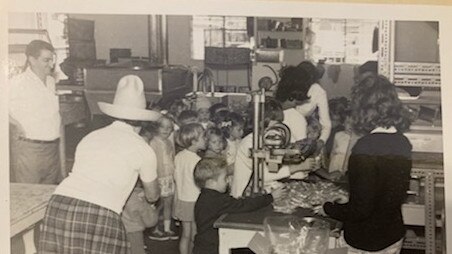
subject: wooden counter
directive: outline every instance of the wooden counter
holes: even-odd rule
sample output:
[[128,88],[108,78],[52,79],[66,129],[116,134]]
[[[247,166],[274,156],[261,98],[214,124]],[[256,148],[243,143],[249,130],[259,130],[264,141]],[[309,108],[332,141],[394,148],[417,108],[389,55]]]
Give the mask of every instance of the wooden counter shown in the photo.
[[[443,154],[439,153],[413,152],[412,157],[413,161],[412,174],[413,177],[420,177],[426,179],[425,192],[422,196],[426,200],[420,204],[404,204],[402,208],[405,224],[410,225],[421,225],[425,226],[426,235],[431,236],[426,239],[426,253],[434,253],[435,247],[434,241],[436,221],[435,217],[434,194],[435,179],[443,177]],[[240,248],[247,247],[249,242],[257,232],[264,232],[263,223],[264,218],[268,216],[282,216],[285,214],[274,212],[271,205],[253,212],[247,213],[226,214],[222,216],[215,222],[214,226],[219,229],[220,244],[219,249],[219,254],[227,254],[233,248]],[[293,215],[301,217],[314,216],[312,210],[298,208]],[[326,218],[321,218],[330,222],[332,229],[336,228],[340,228],[340,222]],[[335,245],[330,243],[330,247]]]
[[13,239],[22,239],[24,247],[25,254],[36,253],[35,238],[34,234],[36,230],[40,230],[34,226],[43,219],[48,202],[56,187],[56,185],[33,184],[21,183],[10,183],[10,237]]
[[10,231],[11,237],[31,227],[38,222],[44,217],[45,212],[48,202],[56,187],[55,185],[31,184],[21,183],[10,183]]

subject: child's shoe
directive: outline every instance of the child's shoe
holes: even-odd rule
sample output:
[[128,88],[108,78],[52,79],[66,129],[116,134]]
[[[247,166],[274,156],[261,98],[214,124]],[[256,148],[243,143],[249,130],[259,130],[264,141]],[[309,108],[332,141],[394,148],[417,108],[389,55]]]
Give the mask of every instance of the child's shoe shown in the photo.
[[171,231],[164,231],[163,234],[167,237],[168,237],[169,240],[178,240],[179,238],[179,236],[174,232],[170,230]]
[[171,239],[165,234],[167,233],[162,232],[159,230],[155,230],[151,232],[148,236],[149,239],[159,241],[165,241]]

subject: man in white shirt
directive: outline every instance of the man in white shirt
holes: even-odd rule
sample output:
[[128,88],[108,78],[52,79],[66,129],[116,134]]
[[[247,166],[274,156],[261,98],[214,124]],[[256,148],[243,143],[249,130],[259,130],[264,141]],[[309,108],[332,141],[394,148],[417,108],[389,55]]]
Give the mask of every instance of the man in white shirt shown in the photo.
[[34,40],[27,45],[25,55],[26,53],[27,60],[24,72],[12,78],[10,86],[9,111],[9,118],[11,129],[10,147],[11,163],[11,182],[54,184],[58,183],[61,179],[59,153],[59,143],[61,119],[59,112],[59,106],[58,97],[55,92],[55,79],[51,76],[54,65],[54,48],[49,43],[39,40]]

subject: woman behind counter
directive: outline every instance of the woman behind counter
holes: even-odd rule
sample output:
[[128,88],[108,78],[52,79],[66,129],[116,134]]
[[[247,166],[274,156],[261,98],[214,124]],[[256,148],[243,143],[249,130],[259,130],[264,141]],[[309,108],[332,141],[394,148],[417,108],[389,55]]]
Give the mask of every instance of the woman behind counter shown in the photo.
[[56,189],[49,202],[43,221],[43,225],[39,242],[38,253],[128,253],[129,243],[126,236],[126,232],[120,216],[124,206],[139,176],[143,185],[146,200],[151,203],[157,201],[159,194],[156,165],[156,156],[152,149],[139,134],[142,121],[156,121],[161,117],[160,113],[146,109],[146,102],[143,87],[143,83],[139,77],[134,75],[122,77],[118,84],[113,104],[98,102],[101,111],[115,120],[112,124],[89,134],[81,140],[76,149],[75,162],[71,173]]
[[[317,103],[313,104],[312,101],[318,101],[317,98],[310,97],[309,92],[315,79],[313,77],[317,74],[309,72],[308,68],[304,68],[300,66],[289,66],[282,70],[281,75],[281,79],[275,93],[275,99],[280,102],[283,109],[284,117],[283,123],[289,127],[291,135],[290,142],[293,143],[306,139],[308,131],[308,124],[305,115],[299,112],[297,108],[306,104],[310,105],[309,108],[314,107],[313,111],[317,107]],[[300,171],[290,175],[290,179],[303,179],[307,177],[309,171]],[[320,165],[315,165],[313,169],[317,169]],[[315,66],[313,67],[312,72],[316,72]],[[312,96],[317,96],[317,94],[312,94]],[[326,109],[328,113],[328,108],[326,108]],[[323,147],[323,142],[321,146]]]
[[317,140],[318,151],[323,148],[330,134],[331,130],[331,122],[329,113],[327,93],[318,82],[318,81],[324,73],[319,73],[319,69],[310,62],[308,61],[303,61],[296,67],[304,70],[308,73],[309,77],[308,83],[310,84],[309,89],[307,93],[309,100],[302,104],[296,106],[296,110],[302,115],[306,118],[310,117],[317,110],[318,114],[318,118],[321,128],[319,137]]
[[365,135],[358,140],[353,148],[349,161],[348,171],[350,194],[348,203],[342,204],[326,202],[319,212],[327,215],[344,223],[343,236],[340,240],[340,245],[348,247],[350,253],[400,253],[405,230],[401,210],[401,206],[405,199],[409,183],[412,163],[411,158],[412,146],[409,141],[402,133],[408,129],[410,124],[408,113],[397,96],[394,85],[385,77],[373,75],[364,79],[352,89],[352,114],[353,126],[356,131]]

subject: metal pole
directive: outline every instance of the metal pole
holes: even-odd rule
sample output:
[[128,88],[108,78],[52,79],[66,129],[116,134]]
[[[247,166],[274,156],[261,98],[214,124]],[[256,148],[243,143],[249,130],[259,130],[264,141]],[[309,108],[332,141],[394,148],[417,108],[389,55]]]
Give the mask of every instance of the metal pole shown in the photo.
[[[265,110],[265,88],[261,88],[261,90],[259,96],[260,113],[259,126],[259,131],[258,140],[259,150],[261,151],[263,148],[263,138],[264,132],[265,126],[264,128]],[[259,179],[259,193],[262,193],[264,190],[264,170],[265,162],[263,158],[259,159],[258,175]]]
[[435,181],[434,176],[430,171],[425,177],[425,235],[425,239],[426,245],[425,254],[432,254],[436,253],[436,227],[435,194]]
[[260,192],[259,187],[259,159],[256,153],[256,152],[259,148],[259,140],[260,130],[259,125],[260,119],[259,110],[260,104],[259,99],[260,101],[260,97],[259,93],[255,93],[257,94],[253,94],[253,104],[254,108],[253,115],[253,144],[251,153],[252,157],[252,167],[253,171],[252,188],[252,194],[255,194]]
[[161,40],[162,48],[161,46],[163,65],[165,65],[165,66],[169,64],[168,45],[168,32],[167,15],[161,15]]

